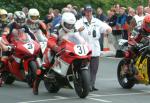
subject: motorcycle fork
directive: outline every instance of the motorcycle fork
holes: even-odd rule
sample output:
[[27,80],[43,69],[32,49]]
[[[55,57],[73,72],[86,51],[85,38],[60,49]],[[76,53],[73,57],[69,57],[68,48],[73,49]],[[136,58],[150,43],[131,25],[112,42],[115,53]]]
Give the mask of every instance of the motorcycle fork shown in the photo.
[[28,75],[28,70],[29,60],[25,60],[21,61],[23,62],[23,66],[25,74],[26,75]]
[[129,74],[130,72],[129,68],[130,66],[130,60],[125,60],[125,62],[123,66],[122,67],[122,73],[120,74]]
[[135,71],[133,67],[133,65],[134,65],[132,60],[127,60],[125,64],[123,66],[122,74],[133,75],[135,73],[132,71]]
[[3,71],[4,69],[4,67],[5,69],[8,63],[8,57],[1,57],[0,60],[0,71]]
[[71,67],[73,76],[73,80],[75,80],[75,74],[74,69],[74,65],[72,63]]
[[76,75],[76,71],[80,72],[79,69],[74,70],[74,64],[71,65],[71,66],[73,78],[73,80],[76,84],[77,80],[77,78],[79,78],[77,74]]
[[4,81],[2,77],[2,74],[0,72],[0,88],[4,83]]

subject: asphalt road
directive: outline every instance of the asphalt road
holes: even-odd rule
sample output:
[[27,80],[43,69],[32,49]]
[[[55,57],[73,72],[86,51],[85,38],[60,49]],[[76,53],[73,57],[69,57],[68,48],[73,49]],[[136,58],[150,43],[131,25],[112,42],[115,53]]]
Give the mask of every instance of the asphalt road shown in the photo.
[[99,71],[97,76],[96,87],[99,88],[99,91],[94,92],[90,92],[89,96],[85,99],[80,99],[76,94],[74,90],[68,89],[61,89],[58,93],[54,94],[48,93],[45,88],[42,82],[40,85],[39,95],[38,96],[34,96],[32,93],[32,89],[28,87],[28,86],[26,83],[18,82],[17,81],[12,84],[14,85],[5,85],[2,87],[0,87],[0,103],[150,103],[149,101],[150,99],[150,86],[140,85],[135,85],[132,89],[128,90],[122,89],[118,83],[117,81],[116,74],[116,70],[119,59],[109,58],[101,58],[100,61]]

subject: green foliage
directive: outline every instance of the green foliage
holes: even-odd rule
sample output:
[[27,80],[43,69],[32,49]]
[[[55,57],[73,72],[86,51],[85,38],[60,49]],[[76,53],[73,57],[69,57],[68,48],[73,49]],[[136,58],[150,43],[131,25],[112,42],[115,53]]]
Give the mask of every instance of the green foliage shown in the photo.
[[24,7],[32,8],[36,8],[39,9],[40,13],[41,13],[41,17],[45,16],[48,12],[48,9],[51,8],[56,8],[61,10],[64,7],[69,3],[73,5],[79,6],[78,7],[78,8],[82,7],[86,4],[90,4],[95,8],[100,7],[104,9],[104,11],[105,11],[111,8],[114,4],[118,3],[126,7],[130,6],[136,8],[136,6],[139,4],[143,4],[141,5],[147,6],[148,3],[146,2],[149,0],[0,0],[0,8],[4,8],[5,9],[9,12],[13,12],[17,10],[21,10]]

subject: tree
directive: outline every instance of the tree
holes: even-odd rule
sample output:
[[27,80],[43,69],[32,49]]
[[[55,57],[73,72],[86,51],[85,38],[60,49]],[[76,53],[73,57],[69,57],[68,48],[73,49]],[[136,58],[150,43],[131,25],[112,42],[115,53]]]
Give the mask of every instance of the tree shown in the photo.
[[114,4],[118,3],[126,7],[129,6],[136,8],[136,6],[140,3],[145,6],[148,6],[148,0],[1,0],[0,3],[0,8],[4,8],[5,9],[9,12],[13,12],[17,10],[21,10],[24,7],[33,8],[33,7],[38,9],[40,11],[41,17],[45,16],[48,12],[48,9],[51,8],[56,8],[61,10],[64,7],[69,3],[74,5],[78,6],[78,8],[82,7],[86,4],[91,4],[94,8],[101,7],[105,11],[111,8]]

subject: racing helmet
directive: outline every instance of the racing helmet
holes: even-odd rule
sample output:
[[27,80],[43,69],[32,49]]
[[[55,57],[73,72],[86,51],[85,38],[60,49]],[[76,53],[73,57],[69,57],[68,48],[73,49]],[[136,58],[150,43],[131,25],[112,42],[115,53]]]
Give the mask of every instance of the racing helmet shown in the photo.
[[16,11],[14,14],[14,23],[15,21],[17,25],[20,26],[24,26],[26,22],[26,16],[23,11]]
[[7,14],[8,14],[6,10],[4,9],[0,9],[0,20],[2,21],[6,21],[7,19]]
[[69,12],[66,12],[62,14],[62,18],[61,23],[63,29],[67,32],[69,32],[73,30],[74,29],[74,25],[76,21],[75,15],[73,13]]
[[149,14],[145,16],[143,21],[142,28],[144,31],[150,33],[150,14]]
[[32,9],[29,9],[28,14],[28,18],[33,22],[37,22],[35,21],[39,20],[40,15],[38,10],[34,8],[30,8]]

